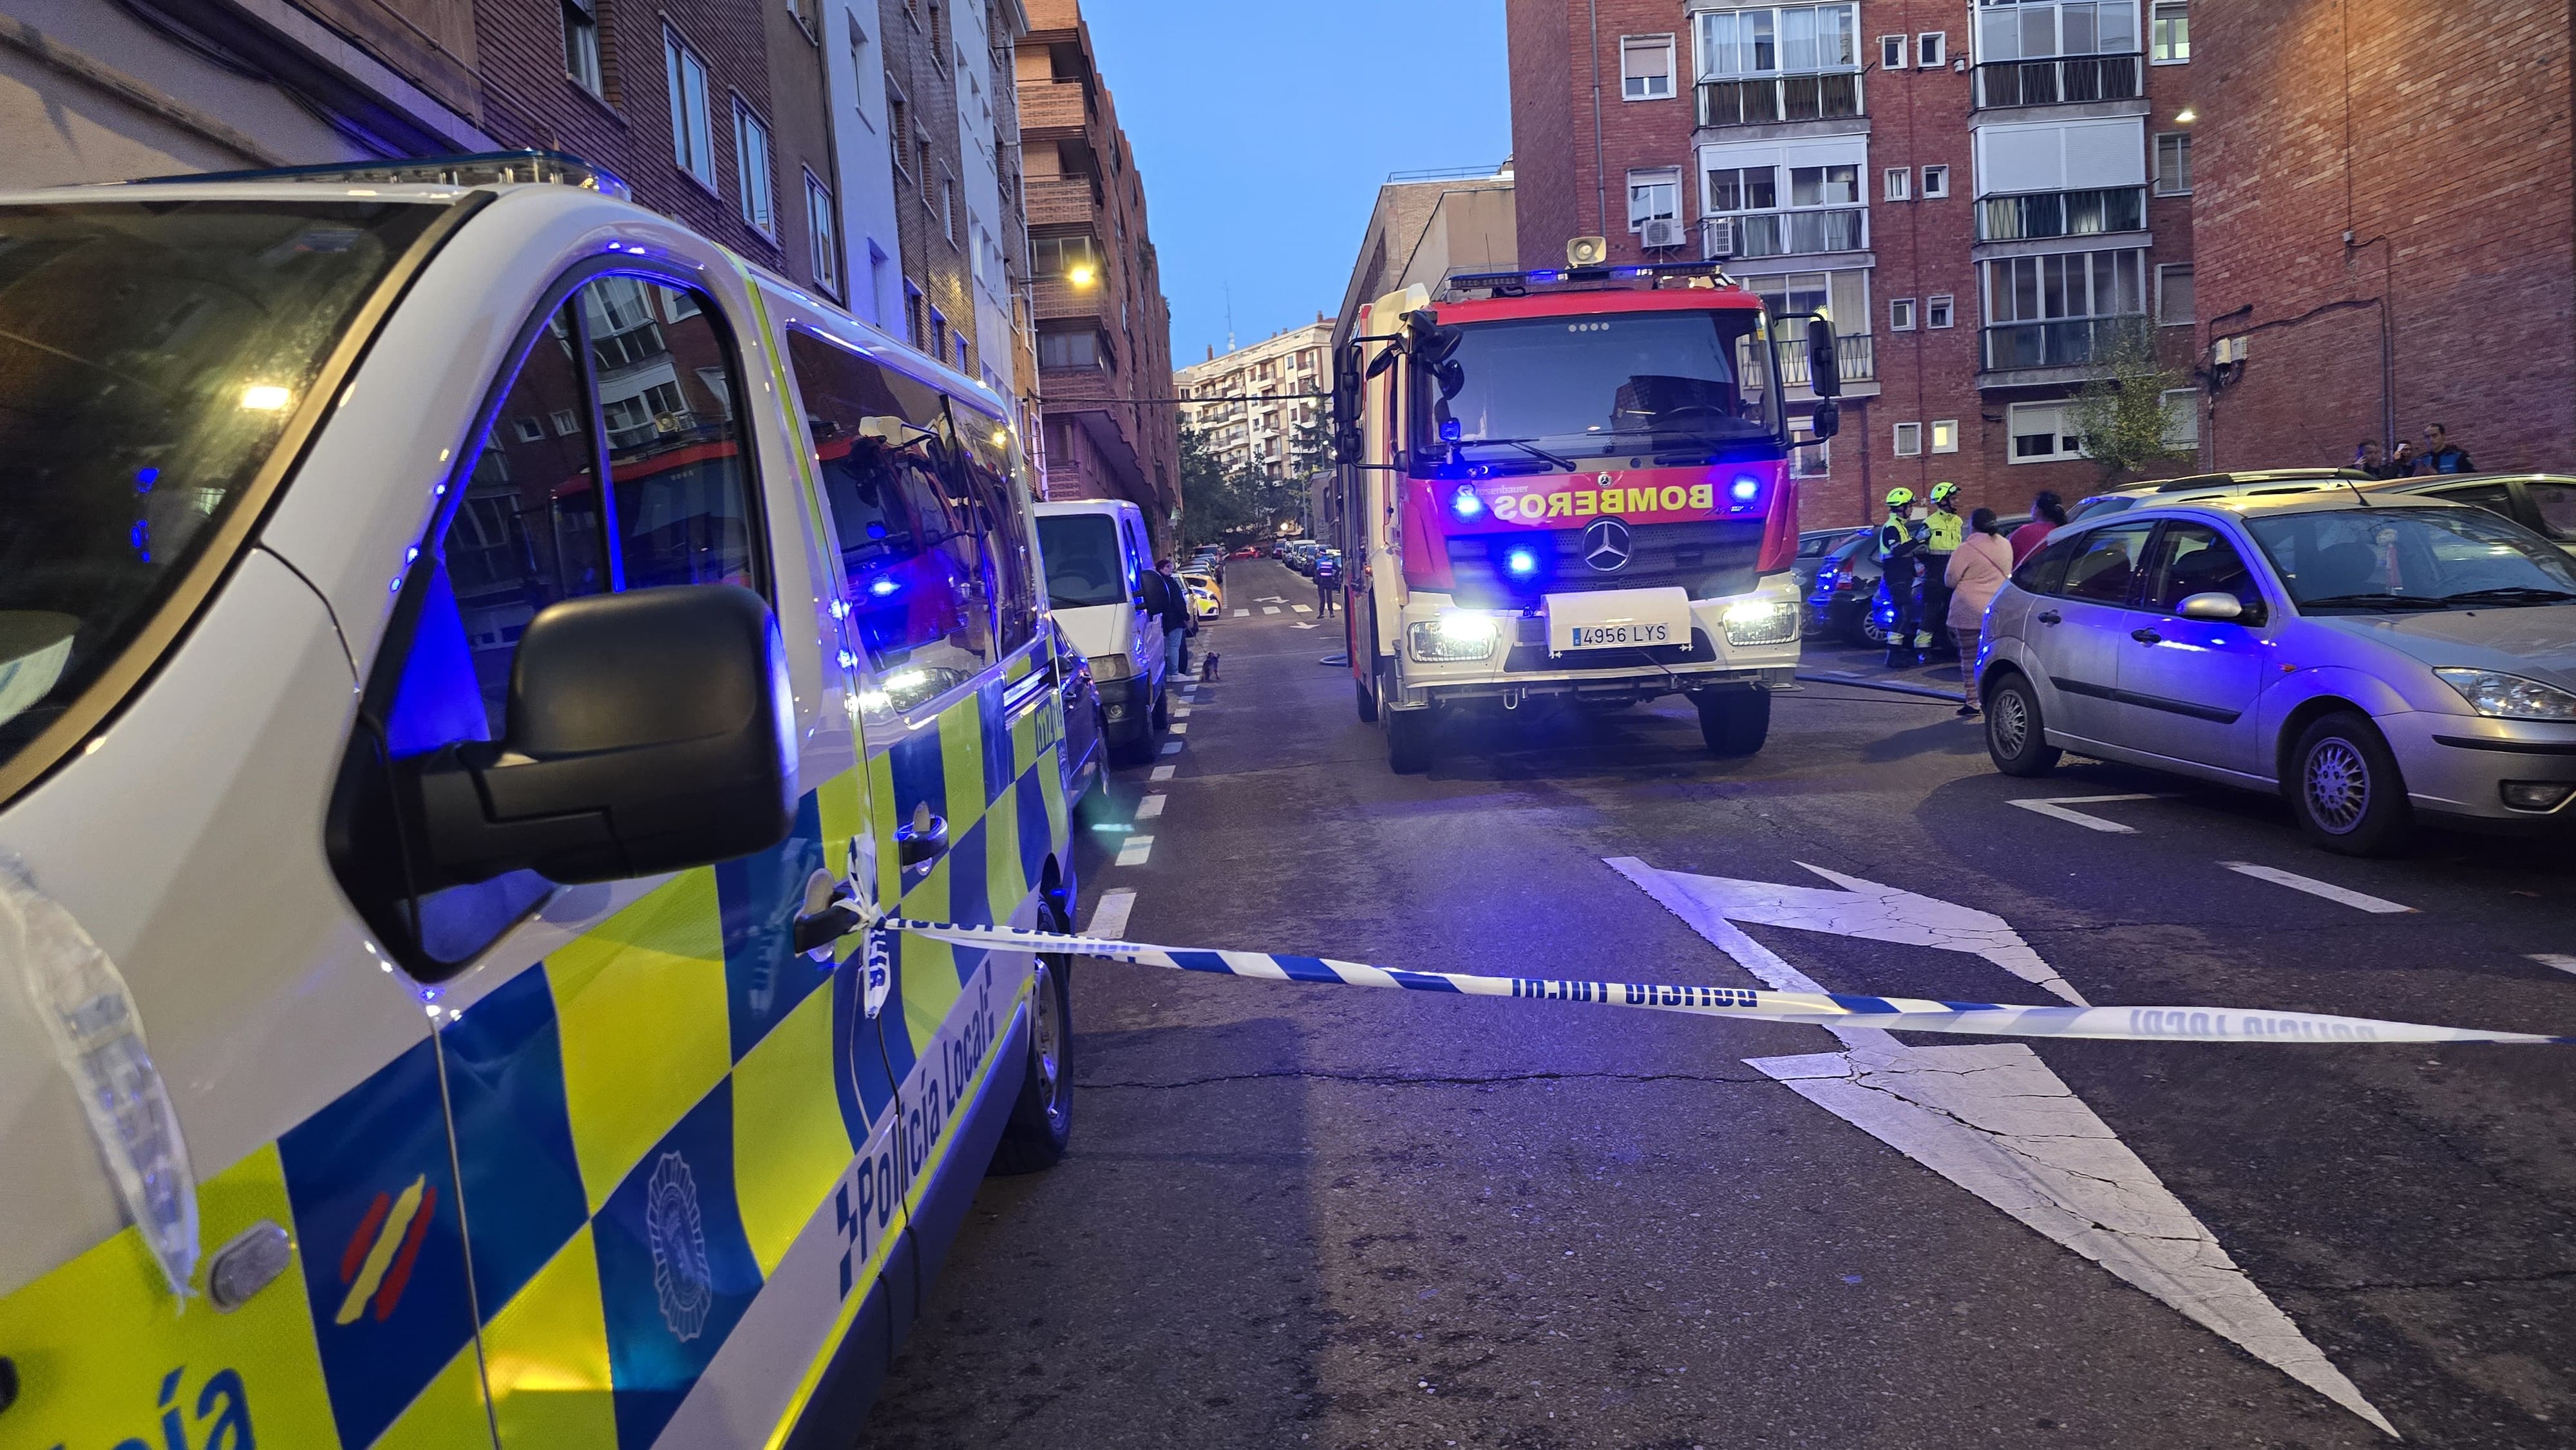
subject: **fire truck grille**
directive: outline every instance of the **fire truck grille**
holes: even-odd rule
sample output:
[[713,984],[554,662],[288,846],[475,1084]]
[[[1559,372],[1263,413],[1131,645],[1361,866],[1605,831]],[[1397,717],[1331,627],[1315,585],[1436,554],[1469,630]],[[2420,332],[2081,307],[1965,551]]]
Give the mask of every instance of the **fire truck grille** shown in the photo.
[[1751,592],[1758,582],[1757,564],[1765,522],[1755,518],[1632,526],[1626,565],[1612,570],[1596,570],[1585,561],[1583,530],[1525,531],[1449,538],[1447,546],[1457,602],[1464,606],[1489,608],[1528,607],[1553,590],[1682,587],[1696,600]]

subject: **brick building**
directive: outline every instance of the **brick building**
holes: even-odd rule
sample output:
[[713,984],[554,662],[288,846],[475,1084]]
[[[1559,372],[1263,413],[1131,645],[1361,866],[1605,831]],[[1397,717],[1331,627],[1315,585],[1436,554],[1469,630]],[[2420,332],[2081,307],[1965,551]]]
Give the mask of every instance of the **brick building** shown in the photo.
[[2203,344],[2235,340],[2245,359],[2221,372],[2204,430],[2213,464],[2226,467],[2342,462],[2360,439],[2414,438],[2440,420],[2480,467],[2565,471],[2576,434],[2576,147],[2571,147],[2571,14],[2563,4],[2495,0],[2467,12],[2387,0],[2268,0],[2265,4],[2209,5],[2195,32],[2200,142],[2198,311]]
[[[2187,0],[1873,0],[1757,5],[1728,0],[1509,0],[1519,255],[1523,267],[1562,266],[1569,237],[1605,236],[1613,263],[1729,257],[1729,271],[1784,312],[1828,315],[1837,331],[1846,386],[1841,437],[1799,452],[1804,525],[1865,523],[1888,488],[1957,481],[1970,501],[2017,513],[2041,487],[2076,496],[2100,486],[2100,470],[2078,454],[2061,407],[2123,337],[2144,337],[2182,378],[2194,368],[2190,5]],[[1802,425],[1814,401],[1794,352],[1782,358],[1792,421]],[[2176,446],[2190,446],[2198,402],[2181,390],[2169,399]]]
[[1149,233],[1142,180],[1075,0],[1029,0],[1031,28],[1017,49],[1017,85],[1028,208],[1048,496],[1052,498],[1125,498],[1143,507],[1164,550],[1172,546],[1179,503],[1179,411],[1171,402],[1170,315]]
[[1295,429],[1323,422],[1327,405],[1315,396],[1331,391],[1331,322],[1319,314],[1315,323],[1285,330],[1220,356],[1211,348],[1205,361],[1179,369],[1175,377],[1175,397],[1208,397],[1215,401],[1184,407],[1191,425],[1209,436],[1226,464],[1258,470],[1273,479],[1286,478],[1297,463],[1293,446]]

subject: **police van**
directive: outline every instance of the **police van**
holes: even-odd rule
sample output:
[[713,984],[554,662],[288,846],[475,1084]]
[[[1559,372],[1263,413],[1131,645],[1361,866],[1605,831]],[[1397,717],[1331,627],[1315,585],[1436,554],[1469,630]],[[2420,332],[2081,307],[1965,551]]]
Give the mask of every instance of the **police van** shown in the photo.
[[1000,397],[623,196],[616,180],[564,157],[514,155],[0,196],[0,1158],[0,1443],[13,1447],[724,1446],[847,1442],[986,1171],[1042,1168],[1067,1148],[1067,965],[1059,958],[953,949],[863,928],[871,913],[1067,930],[1076,911],[1062,747],[1069,664],[1042,601],[1029,468]]

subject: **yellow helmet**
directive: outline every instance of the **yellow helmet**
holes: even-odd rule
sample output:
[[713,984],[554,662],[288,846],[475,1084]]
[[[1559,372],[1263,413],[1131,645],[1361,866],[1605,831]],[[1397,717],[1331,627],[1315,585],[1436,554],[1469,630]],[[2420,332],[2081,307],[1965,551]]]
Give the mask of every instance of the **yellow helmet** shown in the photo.
[[1910,508],[1916,500],[1911,488],[1899,487],[1890,491],[1886,496],[1886,506],[1892,511]]
[[1930,500],[1936,504],[1945,502],[1955,497],[1959,491],[1958,487],[1954,482],[1946,481],[1936,483],[1930,490]]

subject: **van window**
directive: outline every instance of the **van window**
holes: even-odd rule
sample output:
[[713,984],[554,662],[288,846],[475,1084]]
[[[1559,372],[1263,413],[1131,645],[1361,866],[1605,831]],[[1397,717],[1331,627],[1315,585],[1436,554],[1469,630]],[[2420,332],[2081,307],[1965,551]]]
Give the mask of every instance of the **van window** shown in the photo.
[[1131,586],[1114,519],[1110,515],[1083,513],[1042,516],[1038,525],[1052,608],[1067,609],[1119,604],[1129,600]]
[[910,708],[966,681],[993,661],[991,567],[978,536],[970,488],[950,477],[955,471],[947,401],[938,390],[808,332],[791,330],[788,348],[848,583],[847,603],[872,669],[897,709]]
[[728,582],[758,589],[752,541],[758,530],[735,400],[738,391],[732,357],[717,324],[713,302],[701,294],[621,276],[605,276],[585,286],[579,295],[590,339],[594,378],[614,491],[619,553],[626,587]]
[[1014,480],[1008,430],[1000,423],[981,414],[953,404],[965,445],[957,454],[993,571],[992,590],[1000,648],[1005,654],[1018,649],[1034,637],[1037,614],[1035,567],[1029,540],[1025,496]]

